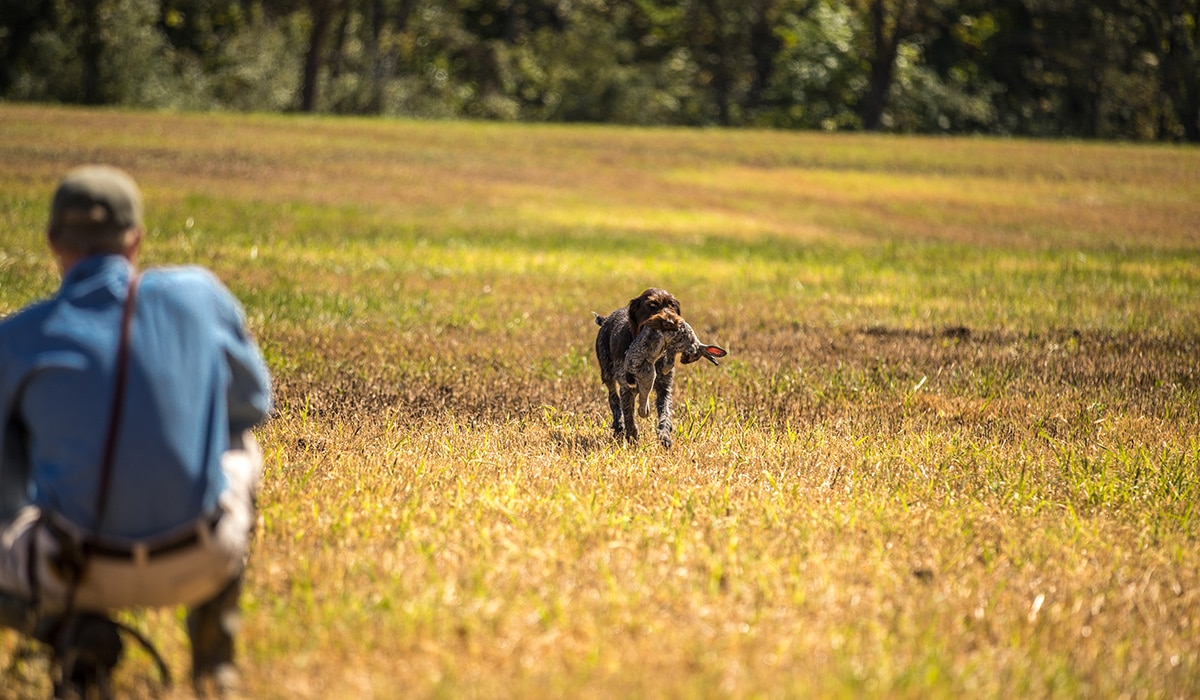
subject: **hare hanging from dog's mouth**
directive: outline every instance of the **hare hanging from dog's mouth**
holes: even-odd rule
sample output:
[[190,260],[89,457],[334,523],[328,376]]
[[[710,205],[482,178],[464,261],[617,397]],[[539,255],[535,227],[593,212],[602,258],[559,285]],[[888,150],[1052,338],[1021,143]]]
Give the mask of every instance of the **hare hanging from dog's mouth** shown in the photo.
[[609,406],[613,416],[612,428],[615,436],[631,441],[639,439],[634,409],[643,417],[650,417],[649,389],[654,388],[658,418],[656,431],[661,443],[668,448],[673,445],[672,398],[675,357],[685,365],[706,358],[715,365],[728,353],[721,347],[700,342],[690,325],[683,319],[678,300],[666,290],[650,288],[630,301],[628,305],[605,316],[593,313],[600,328],[595,342],[602,382],[607,388]]

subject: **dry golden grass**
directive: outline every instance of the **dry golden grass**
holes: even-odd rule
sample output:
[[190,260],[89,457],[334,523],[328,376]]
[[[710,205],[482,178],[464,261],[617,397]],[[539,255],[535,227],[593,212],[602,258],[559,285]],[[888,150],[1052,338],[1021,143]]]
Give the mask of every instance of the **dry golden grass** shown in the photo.
[[[1200,151],[1104,144],[253,117],[166,115],[0,106],[0,313],[54,289],[40,234],[48,193],[63,169],[83,160],[113,161],[134,171],[149,196],[149,264],[198,262],[212,267],[242,299],[277,380],[277,415],[258,432],[269,458],[241,643],[250,697],[1192,697],[1200,695],[1200,383]],[[726,364],[679,369],[676,448],[613,443],[592,351],[591,309],[605,314],[650,284],[673,289],[700,336],[731,349]],[[43,661],[0,632],[1,698],[44,697]],[[161,645],[177,675],[186,674],[186,648],[175,610],[129,616]],[[150,663],[133,654],[119,678],[130,697],[156,693]]]

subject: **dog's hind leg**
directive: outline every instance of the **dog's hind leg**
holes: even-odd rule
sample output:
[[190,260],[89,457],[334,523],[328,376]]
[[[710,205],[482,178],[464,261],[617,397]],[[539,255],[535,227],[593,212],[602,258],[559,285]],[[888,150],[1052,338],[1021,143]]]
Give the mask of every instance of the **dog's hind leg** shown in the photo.
[[623,419],[622,402],[617,383],[614,379],[605,383],[607,391],[608,404],[612,415],[612,429],[615,437],[621,437],[625,431],[625,422]]

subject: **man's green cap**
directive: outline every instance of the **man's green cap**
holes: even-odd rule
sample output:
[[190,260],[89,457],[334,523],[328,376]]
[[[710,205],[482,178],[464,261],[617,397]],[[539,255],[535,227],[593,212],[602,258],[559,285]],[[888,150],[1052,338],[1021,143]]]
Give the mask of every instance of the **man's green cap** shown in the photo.
[[91,165],[77,168],[69,172],[59,185],[54,195],[50,215],[49,230],[54,235],[68,234],[72,235],[107,234],[122,232],[135,227],[142,227],[143,203],[139,188],[128,174],[112,166]]

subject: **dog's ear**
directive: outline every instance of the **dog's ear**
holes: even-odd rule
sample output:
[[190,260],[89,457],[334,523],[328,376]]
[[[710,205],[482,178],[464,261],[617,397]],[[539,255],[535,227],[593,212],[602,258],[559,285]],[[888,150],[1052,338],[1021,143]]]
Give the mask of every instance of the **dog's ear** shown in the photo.
[[635,326],[639,323],[639,319],[644,301],[643,297],[639,296],[629,300],[627,309],[630,325]]
[[629,330],[632,336],[636,337],[640,328],[641,322],[639,318],[641,313],[642,299],[639,297],[630,300],[627,309],[627,319]]
[[633,336],[637,336],[648,319],[660,310],[660,306],[657,302],[652,289],[648,289],[628,302],[628,313],[630,330]]

